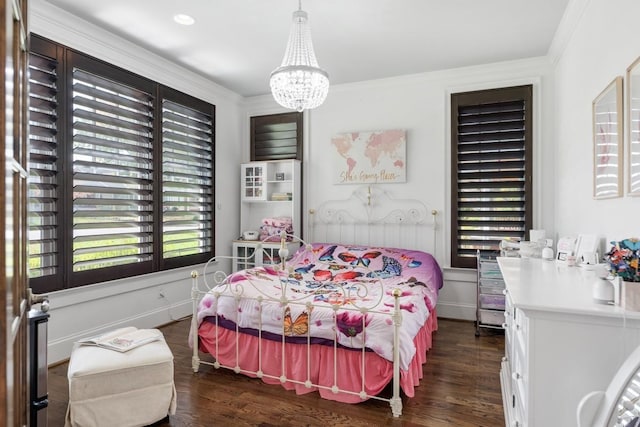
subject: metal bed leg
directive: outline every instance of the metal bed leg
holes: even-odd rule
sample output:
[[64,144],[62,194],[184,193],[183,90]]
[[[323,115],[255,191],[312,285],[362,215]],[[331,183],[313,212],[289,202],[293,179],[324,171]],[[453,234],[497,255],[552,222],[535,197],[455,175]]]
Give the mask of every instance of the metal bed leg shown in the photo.
[[194,373],[197,373],[199,369],[200,361],[198,353],[198,344],[199,340],[198,336],[197,313],[198,291],[198,286],[197,281],[198,275],[197,271],[191,271],[192,285],[192,291],[191,295],[192,299],[192,312],[191,327],[192,351],[193,349],[192,358],[192,368]]
[[393,416],[396,417],[400,417],[402,414],[402,410],[403,406],[402,401],[400,397],[394,397],[390,399],[390,404],[392,411]]
[[400,417],[402,412],[402,402],[400,396],[400,373],[399,350],[399,329],[402,323],[402,316],[399,299],[402,293],[399,289],[394,289],[392,294],[394,298],[394,312],[393,316],[394,330],[393,369],[394,369],[393,378],[393,396],[390,401],[393,417]]

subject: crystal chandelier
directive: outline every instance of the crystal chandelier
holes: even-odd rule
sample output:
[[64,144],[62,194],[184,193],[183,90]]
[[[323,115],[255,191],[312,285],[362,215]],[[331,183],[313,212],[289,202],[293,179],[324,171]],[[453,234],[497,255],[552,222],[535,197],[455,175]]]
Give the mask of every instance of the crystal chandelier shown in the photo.
[[293,22],[285,54],[281,65],[271,73],[270,86],[274,99],[283,107],[301,112],[305,109],[315,108],[323,103],[327,95],[329,87],[328,74],[319,67],[314,53],[308,21],[307,13],[301,9],[301,0],[299,0],[299,9],[293,13]]

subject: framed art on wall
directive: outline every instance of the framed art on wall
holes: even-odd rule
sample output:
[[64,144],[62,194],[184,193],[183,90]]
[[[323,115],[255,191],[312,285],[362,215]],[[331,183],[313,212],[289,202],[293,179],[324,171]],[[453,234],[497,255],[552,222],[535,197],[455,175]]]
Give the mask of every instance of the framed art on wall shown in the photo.
[[628,186],[628,194],[634,196],[640,196],[640,56],[627,68],[626,74],[627,96],[627,118],[628,122],[627,126],[628,156],[627,168]]
[[623,108],[622,92],[623,80],[619,75],[594,99],[592,108],[593,114],[593,196],[598,199],[618,197],[622,196],[622,185],[623,155],[624,151],[623,142]]
[[369,131],[361,131],[342,133],[334,135],[331,140],[333,155],[333,184],[366,184],[389,183],[401,183],[406,182],[406,131],[401,129]]

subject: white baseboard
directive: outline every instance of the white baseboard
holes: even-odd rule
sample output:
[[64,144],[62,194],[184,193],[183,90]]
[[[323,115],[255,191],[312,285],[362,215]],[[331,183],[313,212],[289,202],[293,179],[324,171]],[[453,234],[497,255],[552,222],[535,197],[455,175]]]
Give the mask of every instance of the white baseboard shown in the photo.
[[476,319],[476,305],[467,305],[443,302],[441,303],[439,302],[436,307],[437,311],[438,318],[444,318],[475,321]]
[[74,342],[81,338],[94,335],[98,335],[107,331],[123,327],[134,325],[139,328],[154,328],[175,321],[192,314],[192,302],[190,299],[173,304],[168,304],[164,307],[160,307],[156,309],[142,313],[140,313],[133,317],[121,319],[97,330],[95,329],[78,331],[73,334],[58,340],[49,340],[48,345],[48,365],[60,363],[69,359]]

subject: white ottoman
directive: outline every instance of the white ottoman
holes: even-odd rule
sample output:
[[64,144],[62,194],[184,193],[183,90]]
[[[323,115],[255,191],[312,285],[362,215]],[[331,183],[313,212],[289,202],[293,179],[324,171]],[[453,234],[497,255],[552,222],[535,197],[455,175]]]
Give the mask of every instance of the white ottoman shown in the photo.
[[65,427],[119,426],[146,426],[164,418],[169,414],[174,414],[176,409],[176,394],[174,382],[173,355],[163,338],[123,353],[90,345],[75,345],[70,358],[68,370],[69,390],[69,403],[67,411]]

